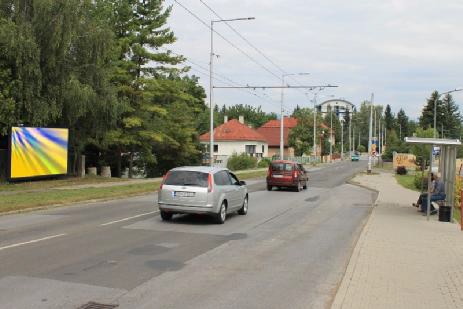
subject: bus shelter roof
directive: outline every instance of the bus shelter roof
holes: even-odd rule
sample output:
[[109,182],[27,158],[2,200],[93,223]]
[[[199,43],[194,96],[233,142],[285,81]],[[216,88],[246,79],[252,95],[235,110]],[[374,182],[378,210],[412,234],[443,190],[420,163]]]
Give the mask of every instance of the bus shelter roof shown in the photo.
[[461,145],[461,141],[457,139],[445,139],[431,138],[411,137],[405,137],[405,142],[408,143],[416,144],[433,145],[444,145],[453,146],[451,145],[457,146]]

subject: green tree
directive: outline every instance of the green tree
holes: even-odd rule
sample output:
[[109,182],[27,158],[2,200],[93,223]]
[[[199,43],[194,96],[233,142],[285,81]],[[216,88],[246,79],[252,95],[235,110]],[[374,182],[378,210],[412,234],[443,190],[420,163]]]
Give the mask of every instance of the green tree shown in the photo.
[[35,126],[43,125],[48,121],[56,116],[56,110],[52,109],[49,103],[42,99],[41,93],[42,85],[42,76],[40,68],[40,49],[35,40],[33,28],[30,22],[21,18],[21,12],[11,10],[13,0],[9,4],[5,3],[0,7],[0,134],[6,134],[9,127],[21,124]]
[[399,139],[403,141],[404,137],[410,136],[409,125],[409,119],[404,110],[402,109],[401,108],[397,114],[396,125],[396,130],[399,134]]
[[224,105],[221,110],[219,114],[219,123],[222,124],[223,122],[224,116],[228,116],[230,120],[231,119],[237,119],[241,116],[243,116],[246,123],[250,125],[254,128],[257,128],[261,126],[265,123],[270,120],[277,119],[276,113],[267,113],[262,110],[261,106],[257,107],[257,108],[250,105],[237,104],[239,105],[230,106],[228,107]]
[[[429,163],[430,154],[431,150],[431,146],[429,145],[412,145],[410,148],[411,153],[412,153],[416,156],[417,164],[421,167],[424,160],[425,166]],[[434,131],[432,128],[424,129],[420,127],[418,127],[415,133],[417,137],[430,138],[434,137]]]
[[445,138],[444,137],[456,139],[460,137],[461,127],[462,118],[460,114],[459,109],[452,97],[451,94],[446,94],[442,100],[442,119],[440,125],[437,125],[438,132],[442,133],[441,134],[441,138]]
[[419,124],[421,128],[426,129],[430,128],[434,128],[434,109],[436,104],[436,124],[442,123],[442,115],[443,111],[442,108],[442,100],[439,99],[439,93],[435,90],[428,99],[424,107],[423,108],[422,113],[419,119]]
[[385,127],[387,131],[391,131],[395,126],[394,121],[395,123],[395,119],[393,114],[391,110],[391,106],[388,104],[387,103],[385,110],[384,117]]
[[[304,154],[310,154],[313,150],[313,109],[307,108],[299,108],[293,115],[293,117],[297,118],[298,122],[297,126],[291,130],[288,140],[289,145],[294,148],[296,156],[301,156]],[[322,123],[322,119],[321,114],[317,113],[317,122],[318,124]],[[319,142],[317,140],[317,145]]]
[[166,24],[171,11],[171,6],[164,9],[162,0],[130,0],[126,1],[118,0],[109,0],[114,8],[112,22],[120,52],[116,70],[112,80],[118,88],[118,95],[120,100],[126,103],[127,109],[119,124],[119,128],[111,133],[112,141],[117,147],[119,153],[129,152],[129,177],[132,177],[132,172],[134,156],[137,153],[150,163],[155,161],[152,151],[152,144],[169,139],[162,129],[164,125],[155,121],[162,119],[167,113],[167,109],[154,100],[159,94],[155,79],[165,77],[170,73],[177,73],[178,69],[174,67],[185,59],[180,56],[172,56],[170,52],[158,52],[159,48],[176,41],[174,34]]
[[367,148],[368,148],[369,123],[370,117],[370,103],[365,101],[360,104],[360,108],[355,111],[352,116],[352,125],[355,131],[356,136],[357,140],[357,146],[358,144],[358,137],[360,132],[360,144]]

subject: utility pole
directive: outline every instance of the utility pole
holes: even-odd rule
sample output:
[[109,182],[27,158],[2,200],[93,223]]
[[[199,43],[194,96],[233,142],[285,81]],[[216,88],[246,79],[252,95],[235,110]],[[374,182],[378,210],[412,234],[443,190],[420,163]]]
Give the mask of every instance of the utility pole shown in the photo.
[[372,162],[372,129],[373,105],[374,95],[372,92],[371,96],[370,107],[370,112],[369,131],[368,150],[368,162],[367,173],[370,174],[371,172],[372,164],[371,160]]
[[343,133],[344,121],[343,119],[339,122],[341,122],[341,160],[343,160],[344,156],[344,146]]
[[[280,160],[284,160],[284,119],[283,110],[284,92],[284,88],[281,88],[281,102],[280,121]],[[284,80],[285,76],[283,73],[282,78],[282,87],[284,87]]]
[[351,121],[352,120],[350,116],[349,121],[349,153],[352,153],[352,138],[353,140],[351,133],[352,135],[353,130],[352,132]]
[[[316,103],[317,93],[314,94],[313,103],[313,148],[314,156],[315,158],[317,154],[316,149],[316,118],[317,114],[316,107]],[[321,145],[320,146],[321,148]]]
[[[303,72],[305,73],[290,73],[282,74],[281,96],[281,101],[280,122],[280,159],[283,160],[284,158],[284,114],[283,116],[284,110],[283,106],[284,98],[285,78],[286,76],[297,75],[308,75],[311,73],[307,73]],[[303,87],[305,86],[300,86]]]
[[213,59],[214,55],[213,46],[213,33],[214,21],[211,21],[211,30],[210,37],[211,35],[210,41],[211,45],[210,46],[210,73],[209,71],[210,77],[209,101],[210,105],[210,137],[209,156],[210,166],[214,166],[214,126],[213,95]]
[[332,161],[332,151],[333,135],[333,130],[332,126],[333,128],[332,117],[332,109],[331,105],[329,106],[330,110],[330,164]]
[[251,20],[255,17],[248,17],[246,18],[223,19],[217,20],[211,20],[210,29],[211,30],[210,35],[210,51],[209,76],[210,80],[209,81],[210,87],[209,91],[210,123],[210,144],[209,148],[210,156],[210,166],[213,166],[214,162],[214,114],[213,107],[214,109],[213,94],[213,88],[214,90],[213,81],[213,67],[214,47],[213,43],[214,23],[223,22],[227,22],[243,20]]
[[381,126],[381,119],[379,115],[378,124],[378,140],[379,138],[378,143],[378,154],[381,155],[382,151],[382,140],[381,133],[382,135]]

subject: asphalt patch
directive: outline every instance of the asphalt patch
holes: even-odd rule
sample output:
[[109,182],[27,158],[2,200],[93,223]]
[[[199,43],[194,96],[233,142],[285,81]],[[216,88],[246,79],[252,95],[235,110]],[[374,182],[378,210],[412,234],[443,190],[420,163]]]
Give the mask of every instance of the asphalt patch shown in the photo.
[[314,202],[319,200],[320,198],[320,196],[318,195],[316,196],[305,199],[306,202]]
[[145,265],[153,269],[155,269],[161,271],[173,271],[178,270],[184,267],[185,264],[174,260],[151,260],[145,262]]
[[129,254],[138,255],[150,255],[150,256],[164,253],[170,250],[171,249],[164,246],[152,245],[147,245],[142,247],[134,248],[128,251]]

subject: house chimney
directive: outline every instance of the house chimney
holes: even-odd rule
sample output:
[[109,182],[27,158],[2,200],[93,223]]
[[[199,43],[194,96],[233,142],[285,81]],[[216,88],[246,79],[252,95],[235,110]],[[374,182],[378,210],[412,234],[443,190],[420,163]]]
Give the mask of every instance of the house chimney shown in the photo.
[[240,115],[239,118],[239,122],[242,124],[244,124],[244,116]]
[[226,114],[224,117],[224,123],[227,123],[228,121],[228,117]]

